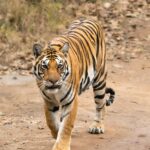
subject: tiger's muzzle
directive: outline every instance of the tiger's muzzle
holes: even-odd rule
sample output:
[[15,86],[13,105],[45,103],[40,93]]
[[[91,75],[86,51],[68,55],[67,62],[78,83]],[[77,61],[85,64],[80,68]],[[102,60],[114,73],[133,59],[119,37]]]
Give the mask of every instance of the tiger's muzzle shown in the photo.
[[51,86],[45,86],[45,89],[48,90],[60,89],[61,87],[61,85],[53,85]]
[[45,81],[45,90],[53,90],[57,89],[57,90],[61,88],[62,84],[63,83],[59,81],[61,80],[56,81],[55,79],[55,83],[53,79],[53,81],[49,80],[47,81]]

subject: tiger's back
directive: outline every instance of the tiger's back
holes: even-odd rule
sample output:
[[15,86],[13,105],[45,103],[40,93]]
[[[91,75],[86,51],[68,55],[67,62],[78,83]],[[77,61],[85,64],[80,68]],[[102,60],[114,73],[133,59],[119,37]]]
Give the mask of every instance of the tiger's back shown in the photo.
[[[65,42],[68,42],[70,47],[69,55],[71,60],[72,60],[72,67],[77,65],[76,70],[78,67],[79,71],[76,73],[79,74],[79,82],[80,86],[79,90],[79,94],[90,86],[93,82],[94,78],[101,69],[104,69],[105,65],[105,49],[104,32],[103,34],[102,27],[95,21],[91,20],[87,20],[81,19],[82,20],[77,20],[72,23],[69,28],[67,32],[63,35],[51,41],[52,46],[54,42],[55,47],[57,42],[58,42],[58,46],[61,42],[62,46]],[[106,73],[105,71],[102,72]]]

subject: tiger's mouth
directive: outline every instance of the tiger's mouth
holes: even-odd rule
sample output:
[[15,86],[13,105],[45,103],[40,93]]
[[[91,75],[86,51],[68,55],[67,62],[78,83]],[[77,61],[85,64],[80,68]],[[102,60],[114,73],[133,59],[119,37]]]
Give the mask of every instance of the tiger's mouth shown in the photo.
[[51,90],[60,89],[61,87],[61,85],[54,85],[50,86],[45,86],[46,91],[47,90]]

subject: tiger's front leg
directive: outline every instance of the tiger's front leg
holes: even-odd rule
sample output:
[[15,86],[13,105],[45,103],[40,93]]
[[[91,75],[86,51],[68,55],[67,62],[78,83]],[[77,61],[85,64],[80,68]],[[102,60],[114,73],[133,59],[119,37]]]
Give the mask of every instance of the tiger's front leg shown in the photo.
[[47,124],[51,131],[52,136],[56,139],[57,137],[58,132],[59,128],[59,126],[57,118],[57,111],[59,110],[59,106],[57,104],[57,106],[52,103],[45,100],[45,105],[44,109],[45,107],[45,112],[46,120]]
[[74,124],[77,112],[77,107],[78,103],[77,101],[77,97],[73,100],[72,104],[67,104],[63,106],[62,107],[61,121],[59,130],[57,138],[52,150],[70,150],[71,136],[72,131]]

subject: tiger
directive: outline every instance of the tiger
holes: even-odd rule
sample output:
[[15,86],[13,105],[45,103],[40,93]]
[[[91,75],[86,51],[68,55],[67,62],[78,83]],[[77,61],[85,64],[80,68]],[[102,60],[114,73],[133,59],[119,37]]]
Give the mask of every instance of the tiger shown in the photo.
[[[78,96],[82,93],[91,86],[92,86],[94,94],[95,108],[95,119],[94,117],[93,122],[89,127],[88,132],[92,134],[99,134],[104,133],[105,106],[109,106],[113,103],[115,96],[115,91],[111,88],[106,87],[107,70],[106,65],[106,46],[105,42],[104,33],[102,26],[99,22],[91,19],[85,19],[81,19],[75,20],[63,34],[57,36],[51,40],[44,46],[37,42],[33,44],[33,53],[35,58],[35,62],[33,66],[33,72],[36,78],[36,83],[40,90],[42,97],[44,100],[44,107],[46,119],[47,124],[50,129],[52,135],[56,140],[51,150],[70,150],[71,136],[72,130],[74,126],[75,120],[77,114],[78,102]],[[105,96],[107,94],[109,94],[108,98],[106,101]],[[58,112],[60,112],[60,116],[58,116]]]

